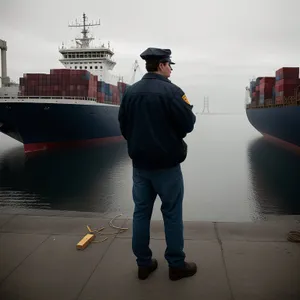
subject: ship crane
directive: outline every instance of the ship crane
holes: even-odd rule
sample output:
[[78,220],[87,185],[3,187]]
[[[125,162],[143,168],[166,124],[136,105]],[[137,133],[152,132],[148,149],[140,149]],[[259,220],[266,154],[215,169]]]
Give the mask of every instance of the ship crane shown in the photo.
[[137,60],[135,60],[133,67],[133,74],[131,79],[130,84],[133,84],[135,80],[136,71],[139,69],[139,70],[143,76],[141,69],[140,68]]

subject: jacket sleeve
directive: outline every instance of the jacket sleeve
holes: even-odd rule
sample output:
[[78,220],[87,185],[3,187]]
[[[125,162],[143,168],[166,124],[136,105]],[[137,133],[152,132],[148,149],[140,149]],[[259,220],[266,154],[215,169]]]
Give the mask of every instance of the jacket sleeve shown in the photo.
[[196,117],[194,113],[192,111],[193,106],[190,104],[185,94],[181,89],[177,87],[176,89],[173,89],[173,96],[170,102],[171,102],[171,118],[175,127],[175,129],[180,137],[184,137],[189,133],[193,131],[195,122],[196,122]]
[[120,129],[121,132],[124,138],[127,140],[126,128],[127,126],[126,118],[126,114],[125,110],[126,108],[126,92],[125,92],[122,99],[119,109],[118,118]]

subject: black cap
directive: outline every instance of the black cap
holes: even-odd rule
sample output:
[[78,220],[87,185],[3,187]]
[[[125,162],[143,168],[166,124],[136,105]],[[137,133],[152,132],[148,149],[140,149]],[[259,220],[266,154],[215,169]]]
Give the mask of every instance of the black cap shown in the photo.
[[144,60],[149,61],[156,60],[154,61],[164,62],[168,62],[171,64],[175,64],[175,63],[171,61],[170,57],[171,53],[171,50],[169,49],[163,49],[150,47],[140,54],[140,57]]

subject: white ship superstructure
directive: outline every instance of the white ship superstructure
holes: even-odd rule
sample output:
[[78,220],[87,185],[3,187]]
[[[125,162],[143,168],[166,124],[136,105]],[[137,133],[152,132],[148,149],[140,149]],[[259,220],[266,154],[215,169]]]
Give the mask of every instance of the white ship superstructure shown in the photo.
[[83,14],[83,23],[81,24],[76,21],[75,24],[68,25],[71,27],[81,27],[83,28],[81,32],[82,36],[81,38],[75,38],[75,46],[69,47],[62,45],[59,50],[62,55],[60,61],[64,66],[66,68],[71,69],[88,70],[92,75],[97,75],[99,81],[104,81],[108,83],[116,85],[119,79],[120,78],[109,73],[115,67],[116,63],[112,58],[114,54],[113,49],[110,48],[110,43],[107,47],[103,44],[97,47],[91,47],[91,41],[95,39],[89,35],[88,27],[100,25],[100,21],[98,22],[87,23],[87,18],[85,14]]

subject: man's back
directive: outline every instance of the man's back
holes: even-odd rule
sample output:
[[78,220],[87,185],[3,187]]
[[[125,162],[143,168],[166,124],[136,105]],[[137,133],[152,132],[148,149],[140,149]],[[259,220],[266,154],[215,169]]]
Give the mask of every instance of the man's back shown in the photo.
[[187,153],[186,145],[183,140],[187,133],[193,130],[196,118],[192,111],[192,106],[184,101],[184,94],[182,90],[160,74],[152,73],[147,73],[141,80],[129,88],[125,93],[121,103],[119,116],[120,126],[123,136],[128,140],[128,151],[135,167],[147,169],[155,169],[171,167],[176,165],[185,160]]
[[171,50],[150,47],[139,56],[146,61],[147,73],[142,80],[127,89],[122,100],[119,112],[119,121],[122,134],[127,141],[129,154],[133,162],[133,172],[132,176],[133,182],[132,195],[135,206],[133,215],[132,230],[132,247],[138,267],[138,278],[144,280],[158,268],[158,261],[152,257],[152,252],[149,246],[150,240],[150,222],[155,201],[158,195],[162,202],[161,207],[164,223],[167,247],[165,251],[165,257],[169,266],[169,279],[176,280],[195,275],[197,271],[197,266],[194,262],[189,263],[185,261],[182,212],[182,206],[184,191],[184,183],[180,163],[185,160],[187,153],[187,147],[183,140],[187,133],[193,130],[196,117],[192,112],[192,108],[182,90],[169,81],[172,69],[171,65],[175,64],[170,58]]

